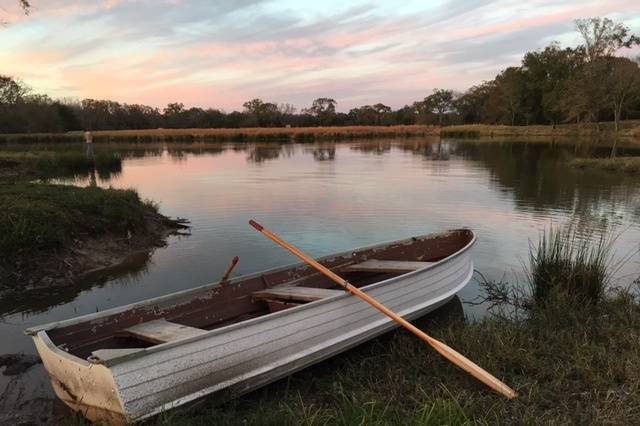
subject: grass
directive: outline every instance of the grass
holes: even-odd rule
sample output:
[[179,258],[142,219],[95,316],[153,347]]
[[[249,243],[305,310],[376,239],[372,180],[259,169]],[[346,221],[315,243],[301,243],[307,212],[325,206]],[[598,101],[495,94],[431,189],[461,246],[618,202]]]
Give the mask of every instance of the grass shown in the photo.
[[[459,125],[449,126],[441,129],[441,135],[447,137],[471,138],[488,137],[496,138],[507,137],[556,137],[569,136],[571,137],[582,136],[612,135],[615,131],[613,122],[601,122],[596,125],[595,123],[565,124],[560,124],[555,126],[549,125],[531,125],[523,126],[493,125],[481,124]],[[624,137],[637,138],[640,134],[640,120],[626,120],[621,122],[621,129],[618,135]]]
[[92,156],[78,151],[63,151],[59,152],[49,151],[27,151],[25,152],[5,152],[0,155],[0,168],[20,168],[25,172],[29,172],[43,178],[65,177],[85,175],[95,170],[102,177],[121,172],[122,168],[122,161],[119,155],[115,153],[98,153]]
[[459,351],[515,388],[520,395],[512,401],[493,393],[465,373],[450,364],[423,343],[404,331],[395,332],[253,393],[219,406],[211,404],[191,410],[175,410],[153,420],[154,425],[207,425],[214,421],[219,425],[258,424],[265,425],[497,425],[532,424],[633,424],[640,413],[640,348],[637,344],[640,334],[640,304],[625,292],[605,300],[594,310],[558,314],[559,310],[546,308],[530,318],[520,320],[492,317],[473,323],[464,323],[461,319],[438,323],[419,323],[420,327]]
[[442,137],[455,138],[464,138],[477,139],[481,137],[481,132],[477,129],[471,128],[467,128],[455,126],[454,128],[445,128],[441,129],[440,134]]
[[40,250],[61,248],[74,239],[87,235],[96,236],[111,232],[124,235],[128,232],[134,233],[144,228],[145,214],[150,211],[156,211],[156,207],[149,203],[142,201],[135,190],[104,189],[93,187],[83,188],[61,185],[19,183],[14,185],[0,185],[0,260],[7,261]]
[[640,157],[617,157],[613,158],[578,158],[571,160],[570,165],[573,167],[583,169],[591,169],[602,170],[612,172],[622,172],[632,174],[636,174],[640,173]]
[[[403,137],[437,135],[439,130],[433,126],[413,125],[400,125],[396,126],[362,126],[316,127],[269,128],[207,129],[156,129],[97,131],[92,132],[95,142],[118,141],[122,140],[144,142],[162,141],[171,142],[208,141],[258,141],[281,140],[308,141],[324,139],[342,139],[392,137]],[[83,141],[84,137],[82,132],[59,134],[14,134],[0,135],[0,141],[11,142],[60,142]]]
[[612,263],[611,250],[613,240],[603,236],[594,243],[583,237],[572,227],[561,229],[552,227],[541,235],[537,246],[530,249],[529,283],[532,290],[533,301],[538,305],[546,303],[550,299],[551,293],[561,293],[579,304],[597,304],[602,298],[611,281]]

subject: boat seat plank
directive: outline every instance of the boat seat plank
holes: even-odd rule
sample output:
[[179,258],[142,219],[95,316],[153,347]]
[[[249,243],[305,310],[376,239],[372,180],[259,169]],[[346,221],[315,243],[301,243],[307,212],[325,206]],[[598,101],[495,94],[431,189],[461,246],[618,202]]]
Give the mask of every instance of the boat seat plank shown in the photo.
[[253,297],[258,300],[263,299],[275,299],[296,301],[303,302],[309,302],[345,293],[343,290],[337,290],[318,288],[291,286],[279,286],[252,293]]
[[92,352],[92,356],[90,358],[96,359],[102,361],[108,361],[117,358],[123,357],[137,352],[144,351],[144,348],[122,348],[120,349],[100,349]]
[[203,334],[208,331],[201,329],[170,322],[164,319],[158,319],[139,324],[122,330],[124,334],[135,337],[141,340],[158,344],[187,338]]
[[434,262],[410,261],[380,260],[376,259],[370,259],[363,262],[350,265],[342,269],[342,271],[349,272],[393,272],[404,273],[414,271],[426,267]]

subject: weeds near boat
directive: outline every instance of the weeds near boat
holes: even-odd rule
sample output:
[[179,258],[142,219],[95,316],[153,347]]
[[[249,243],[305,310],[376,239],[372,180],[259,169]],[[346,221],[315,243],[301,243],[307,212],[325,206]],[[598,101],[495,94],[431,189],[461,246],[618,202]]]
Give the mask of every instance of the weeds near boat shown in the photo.
[[532,291],[533,301],[538,305],[544,305],[552,293],[558,293],[568,296],[579,304],[596,305],[602,298],[606,289],[610,286],[614,267],[612,257],[612,244],[615,239],[608,237],[605,232],[594,243],[580,235],[575,228],[570,226],[563,229],[553,228],[544,231],[540,237],[537,246],[530,246],[528,280]]
[[622,172],[632,174],[636,174],[640,173],[640,157],[616,157],[614,158],[577,158],[570,161],[570,166],[581,169],[591,169],[602,170],[612,172]]

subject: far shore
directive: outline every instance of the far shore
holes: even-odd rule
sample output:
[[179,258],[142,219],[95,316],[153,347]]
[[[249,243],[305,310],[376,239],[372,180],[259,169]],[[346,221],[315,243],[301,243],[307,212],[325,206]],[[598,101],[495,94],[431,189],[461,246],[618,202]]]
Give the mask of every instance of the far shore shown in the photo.
[[[452,138],[493,138],[497,140],[510,137],[523,138],[574,137],[585,138],[605,138],[617,137],[627,140],[640,140],[640,120],[627,120],[620,123],[621,130],[615,132],[613,122],[519,126],[478,124],[439,126],[427,125],[370,126],[281,127],[231,128],[198,128],[176,129],[162,128],[150,129],[112,130],[91,131],[93,142],[122,142],[126,141],[145,142],[249,141],[276,141],[289,140],[302,142],[307,141],[337,139],[352,139],[438,136]],[[85,142],[85,135],[81,130],[63,133],[44,133],[0,134],[0,143],[7,142],[19,143],[38,142],[48,143],[65,142]]]

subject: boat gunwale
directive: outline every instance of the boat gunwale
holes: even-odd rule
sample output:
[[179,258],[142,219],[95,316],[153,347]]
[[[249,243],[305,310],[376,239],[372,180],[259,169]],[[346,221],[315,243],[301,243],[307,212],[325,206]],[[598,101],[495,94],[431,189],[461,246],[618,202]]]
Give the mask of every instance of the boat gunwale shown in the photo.
[[[35,337],[41,338],[50,350],[64,356],[67,360],[77,362],[83,365],[97,364],[109,367],[148,354],[172,348],[230,331],[236,328],[265,321],[305,309],[334,301],[352,295],[348,291],[284,310],[267,314],[214,329],[200,335],[143,348],[139,351],[106,360],[86,360],[71,354],[56,346],[49,337],[47,331],[60,327],[93,320],[143,306],[150,305],[176,297],[183,296],[208,290],[220,285],[220,281],[179,291],[102,311],[60,321],[53,322],[27,329],[24,333]],[[429,269],[433,269],[456,258],[467,251],[476,241],[476,234],[470,228],[458,228],[437,233],[433,233],[380,243],[373,245],[356,248],[318,258],[320,262],[356,252],[380,248],[394,244],[401,244],[415,242],[419,239],[427,239],[445,236],[449,234],[463,231],[471,233],[471,239],[462,247],[452,254],[419,269],[396,276],[364,286],[360,290],[367,291],[421,273]],[[228,281],[226,285],[232,285],[236,282],[258,277],[265,274],[308,266],[304,261],[240,276]]]

